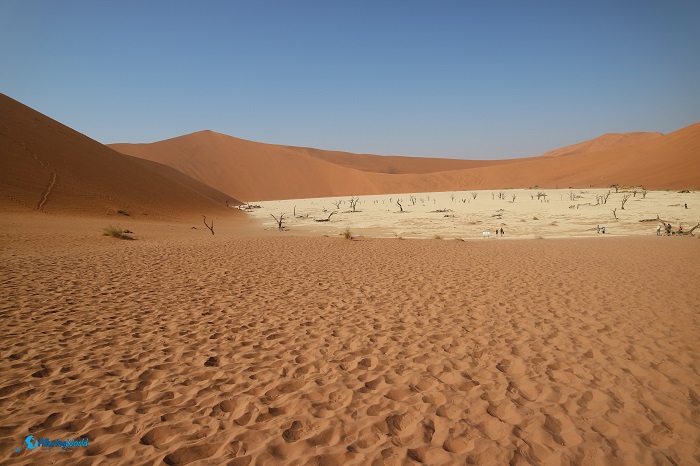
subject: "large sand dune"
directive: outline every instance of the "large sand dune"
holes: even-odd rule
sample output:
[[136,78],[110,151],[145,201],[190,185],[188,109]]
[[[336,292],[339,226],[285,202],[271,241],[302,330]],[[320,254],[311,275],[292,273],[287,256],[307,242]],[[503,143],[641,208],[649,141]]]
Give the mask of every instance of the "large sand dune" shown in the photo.
[[257,143],[207,131],[200,132],[149,144],[112,144],[113,148],[124,153],[156,161],[173,167],[219,190],[244,201],[359,195],[480,189],[527,188],[608,187],[613,184],[645,187],[649,189],[699,189],[700,182],[700,123],[666,135],[655,133],[631,133],[624,135],[606,135],[591,141],[548,153],[557,156],[491,161],[478,161],[401,157],[387,157]]
[[116,215],[118,209],[133,215],[154,218],[171,218],[206,214],[233,215],[225,208],[225,202],[236,203],[234,199],[168,166],[119,153],[5,96],[0,94],[0,205],[4,211],[30,212],[37,211],[53,214],[86,215]]

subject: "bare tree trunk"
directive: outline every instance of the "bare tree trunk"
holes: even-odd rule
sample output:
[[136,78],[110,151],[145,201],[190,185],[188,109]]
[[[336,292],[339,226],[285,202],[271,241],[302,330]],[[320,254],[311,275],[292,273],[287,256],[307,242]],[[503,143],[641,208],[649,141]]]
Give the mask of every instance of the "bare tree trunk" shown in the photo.
[[622,201],[621,209],[624,210],[625,210],[625,204],[628,200],[630,196],[628,195],[624,195]]
[[205,225],[210,231],[213,236],[214,234],[214,223],[212,218],[211,225],[211,226],[206,223],[206,216],[202,216],[204,217],[203,221]]
[[283,230],[283,221],[284,213],[281,213],[279,219],[272,214],[270,214],[275,220],[277,222],[279,231],[280,230]]

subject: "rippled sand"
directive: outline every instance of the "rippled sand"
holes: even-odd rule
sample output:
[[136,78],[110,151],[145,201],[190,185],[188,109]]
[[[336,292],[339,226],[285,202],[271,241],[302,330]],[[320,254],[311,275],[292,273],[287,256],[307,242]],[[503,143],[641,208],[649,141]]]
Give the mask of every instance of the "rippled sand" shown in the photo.
[[[95,224],[53,223],[51,228],[28,228],[9,222],[0,227],[0,317],[0,413],[0,461],[15,464],[305,464],[688,464],[700,461],[700,338],[697,308],[700,278],[700,242],[697,237],[623,237],[557,240],[487,241],[364,239],[351,241],[336,237],[231,237],[184,225],[134,225],[135,242],[100,236]],[[55,439],[88,437],[90,446],[68,452],[25,450],[13,454],[27,436]]]

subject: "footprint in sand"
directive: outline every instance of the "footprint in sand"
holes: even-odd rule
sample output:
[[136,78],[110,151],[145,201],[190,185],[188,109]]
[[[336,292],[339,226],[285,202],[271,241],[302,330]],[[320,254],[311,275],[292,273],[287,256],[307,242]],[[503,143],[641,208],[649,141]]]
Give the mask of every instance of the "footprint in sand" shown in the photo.
[[386,394],[384,396],[389,399],[395,401],[401,401],[411,396],[414,393],[408,388],[400,388],[391,390]]
[[286,442],[291,443],[295,442],[299,440],[307,438],[313,435],[318,429],[317,425],[312,424],[308,421],[302,421],[296,420],[292,422],[290,427],[283,431],[282,436]]
[[150,430],[141,438],[140,442],[145,445],[150,445],[162,450],[178,435],[176,430],[175,430],[170,426],[158,426]]
[[208,458],[216,454],[223,444],[213,443],[211,444],[207,444],[183,447],[167,455],[164,459],[165,463],[171,465],[183,465]]
[[545,414],[544,428],[549,432],[557,443],[569,447],[579,445],[582,441],[582,437],[577,433],[576,428],[572,421],[567,417],[557,414]]
[[351,401],[353,396],[353,391],[346,389],[339,389],[329,393],[329,399],[327,405],[327,409],[332,410],[337,410],[349,405]]

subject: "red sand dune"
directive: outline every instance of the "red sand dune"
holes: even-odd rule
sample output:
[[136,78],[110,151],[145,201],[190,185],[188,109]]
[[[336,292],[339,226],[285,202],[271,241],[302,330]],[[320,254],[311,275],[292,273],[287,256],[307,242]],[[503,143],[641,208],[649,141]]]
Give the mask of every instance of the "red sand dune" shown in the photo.
[[629,133],[608,133],[593,139],[546,152],[542,156],[547,157],[580,154],[619,148],[624,146],[654,139],[663,136],[663,133],[653,132],[631,132]]
[[2,168],[0,172],[0,206],[2,210],[20,212],[40,211],[48,213],[87,215],[109,215],[121,210],[137,216],[145,214],[150,218],[177,218],[190,215],[215,214],[235,214],[225,207],[225,202],[236,203],[234,199],[168,166],[119,153],[0,93],[0,149]]
[[204,131],[149,144],[114,144],[109,146],[121,152],[169,165],[219,190],[244,201],[390,193],[540,187],[608,187],[613,184],[643,186],[649,189],[699,189],[700,182],[700,123],[666,135],[655,133],[631,133],[627,135],[606,135],[591,141],[548,153],[558,153],[567,157],[538,157],[492,161],[459,160],[367,155],[258,143],[208,131]]
[[598,142],[563,151],[562,156],[486,161],[376,156],[258,143],[207,131],[200,132],[150,144],[117,144],[107,147],[1,94],[0,145],[3,166],[0,172],[0,204],[5,210],[103,214],[122,210],[154,216],[174,217],[222,210],[225,202],[336,196],[484,189],[578,187],[607,187],[613,184],[643,186],[649,189],[700,189],[700,122],[666,135],[651,133],[600,137]]

